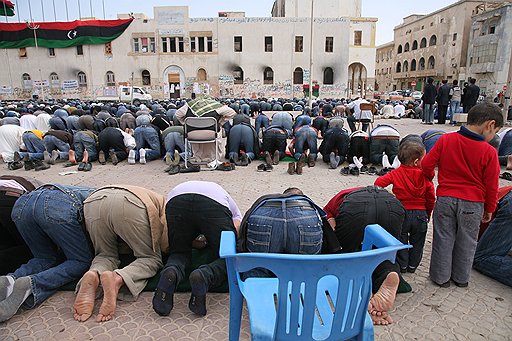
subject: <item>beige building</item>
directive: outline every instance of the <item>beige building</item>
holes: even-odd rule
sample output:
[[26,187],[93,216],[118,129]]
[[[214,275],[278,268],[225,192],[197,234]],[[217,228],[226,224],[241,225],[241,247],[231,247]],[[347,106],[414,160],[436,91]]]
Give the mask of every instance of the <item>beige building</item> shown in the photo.
[[[154,7],[154,17],[150,18],[143,14],[134,14],[135,20],[120,37],[106,45],[91,45],[62,49],[10,49],[2,51],[6,58],[8,72],[0,72],[0,98],[24,98],[41,91],[54,97],[71,97],[92,98],[115,94],[118,85],[131,84],[144,87],[156,98],[191,97],[192,93],[236,97],[303,97],[303,84],[308,84],[310,80],[320,85],[320,97],[343,97],[370,94],[373,89],[375,69],[375,42],[376,18],[361,18],[361,0],[314,0],[313,40],[311,37],[311,1],[275,0],[271,17],[250,18],[241,12],[220,12],[217,18],[190,18],[188,6]],[[118,18],[128,18],[127,14]]]
[[375,71],[375,92],[383,92],[387,91],[396,90],[396,88],[393,88],[394,82],[392,75],[393,68],[395,67],[395,46],[393,42],[381,45],[376,48]]

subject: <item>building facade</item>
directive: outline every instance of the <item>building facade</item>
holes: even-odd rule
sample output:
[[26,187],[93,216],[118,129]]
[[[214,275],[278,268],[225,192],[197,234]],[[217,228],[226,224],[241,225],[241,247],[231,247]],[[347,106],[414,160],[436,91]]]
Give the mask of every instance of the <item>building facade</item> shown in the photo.
[[392,75],[393,68],[395,67],[395,46],[393,42],[381,45],[376,48],[375,71],[375,91],[380,93],[381,92],[386,92],[396,90],[396,85],[394,82]]
[[[135,14],[133,22],[120,37],[108,44],[79,46],[65,49],[28,48],[24,49],[6,49],[2,51],[7,61],[8,72],[0,72],[0,98],[20,98],[43,92],[52,97],[70,97],[93,98],[115,94],[119,85],[143,86],[154,98],[191,97],[192,93],[226,97],[303,97],[303,84],[309,84],[310,79],[320,85],[320,97],[346,97],[371,93],[374,83],[376,18],[361,18],[361,0],[314,0],[313,40],[311,38],[311,1],[276,0],[270,17],[251,18],[240,12],[220,12],[217,18],[190,18],[187,6],[155,7],[153,19],[141,14]],[[309,12],[303,9],[305,3],[309,3]],[[119,15],[120,19],[129,15]]]

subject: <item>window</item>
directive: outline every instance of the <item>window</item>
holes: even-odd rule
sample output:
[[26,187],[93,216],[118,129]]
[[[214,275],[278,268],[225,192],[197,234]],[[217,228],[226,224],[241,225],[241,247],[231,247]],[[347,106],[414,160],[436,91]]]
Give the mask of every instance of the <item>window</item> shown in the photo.
[[244,73],[242,69],[243,68],[238,67],[233,70],[234,84],[243,84],[244,77]]
[[428,60],[427,68],[430,69],[434,69],[435,67],[435,58],[432,56],[430,56]]
[[298,67],[294,70],[293,77],[293,84],[303,84],[303,69],[299,67]]
[[475,46],[473,47],[471,64],[475,63],[476,64],[481,63],[494,62],[496,61],[497,45],[495,42],[494,44],[490,44]]
[[237,52],[242,52],[242,37],[240,36],[235,36],[234,39],[234,51]]
[[452,41],[456,41],[457,39],[457,33],[454,33],[453,36]]
[[425,60],[422,56],[422,58],[420,58],[418,65],[418,70],[424,70],[425,68]]
[[207,74],[205,69],[201,68],[197,70],[197,77],[196,77],[198,81],[206,81],[207,79]]
[[201,52],[205,52],[205,42],[204,37],[200,37],[198,40],[199,44],[198,45],[198,51]]
[[415,59],[414,58],[411,62],[410,69],[412,71],[416,71],[417,65],[417,63]]
[[105,43],[105,55],[112,55],[112,46],[111,42],[107,42],[109,43]]
[[264,40],[265,46],[264,45],[265,51],[266,52],[273,52],[273,37],[271,36],[266,36]]
[[323,78],[323,84],[327,85],[331,85],[334,83],[333,80],[334,78],[333,69],[329,67],[328,67],[324,69]]
[[417,50],[418,48],[418,44],[417,40],[414,40],[412,46],[412,50]]
[[303,36],[295,36],[295,52],[303,52]]
[[326,37],[325,46],[325,52],[332,53],[333,51],[333,45],[334,37]]
[[155,53],[156,49],[155,38],[153,37],[143,37],[139,38],[133,38],[133,52],[136,53]]
[[404,46],[404,52],[408,52],[410,50],[410,46],[409,43],[406,43]]
[[55,55],[55,49],[53,48],[48,48],[48,54],[50,57],[54,57]]
[[492,26],[489,26],[488,34],[495,34],[496,26],[494,25],[490,25]]
[[76,54],[79,55],[83,55],[83,45],[77,45],[76,48]]
[[182,37],[163,37],[162,40],[162,52],[165,53],[171,52],[170,53],[184,52],[184,38]]
[[420,43],[420,48],[425,48],[427,46],[427,42],[426,38],[422,38],[421,42]]
[[273,84],[274,76],[273,70],[269,67],[266,67],[264,71],[264,84]]
[[59,77],[57,73],[53,72],[50,75],[50,86],[54,88],[58,88],[60,86]]
[[[167,37],[163,37],[161,38],[162,42],[162,52],[165,53],[169,52],[168,45],[168,39]],[[192,41],[191,44],[191,48],[192,52],[195,52],[195,45],[193,49],[192,46]],[[134,52],[136,52],[135,50]],[[195,44],[195,41],[194,42]]]
[[22,58],[27,58],[27,53],[26,48],[20,48],[19,51],[19,57]]
[[191,52],[213,52],[213,39],[212,37],[208,37],[192,36],[194,37],[190,37],[190,44]]
[[436,35],[432,35],[430,39],[429,46],[435,46],[437,43],[437,39]]
[[83,72],[81,71],[77,73],[78,81],[79,86],[83,87],[87,86],[87,81],[86,74]]
[[142,84],[147,86],[151,85],[151,81],[150,72],[147,70],[143,70],[142,73]]
[[133,38],[133,52],[137,53],[141,51],[140,50],[139,38]]
[[399,45],[397,50],[397,54],[403,53],[402,52],[402,45]]
[[24,73],[22,76],[23,87],[26,88],[31,88],[32,86],[32,81],[30,75],[28,73]]
[[112,71],[108,71],[106,74],[106,85],[109,86],[115,86],[115,76],[113,72]]
[[409,66],[408,61],[404,61],[403,64],[403,70],[404,72],[408,72],[409,70]]
[[357,46],[361,46],[362,44],[362,31],[354,31],[354,45]]
[[207,37],[207,51],[209,52],[213,52],[213,38],[211,37]]

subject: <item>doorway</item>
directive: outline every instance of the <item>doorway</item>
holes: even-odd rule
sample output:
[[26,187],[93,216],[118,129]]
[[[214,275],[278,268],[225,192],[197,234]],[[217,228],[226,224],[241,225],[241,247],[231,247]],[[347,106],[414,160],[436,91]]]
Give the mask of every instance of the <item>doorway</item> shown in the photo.
[[181,97],[180,77],[180,73],[169,73],[168,76],[169,90],[170,98],[172,99],[176,99]]

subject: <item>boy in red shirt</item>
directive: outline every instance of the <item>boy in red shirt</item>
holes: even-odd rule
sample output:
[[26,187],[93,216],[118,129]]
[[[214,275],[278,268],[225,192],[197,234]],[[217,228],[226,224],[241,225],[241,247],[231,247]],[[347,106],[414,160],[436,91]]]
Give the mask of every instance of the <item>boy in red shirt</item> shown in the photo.
[[433,224],[434,228],[430,269],[430,278],[436,284],[442,287],[450,287],[450,278],[458,287],[467,287],[477,243],[480,222],[489,222],[497,204],[499,175],[500,169],[496,150],[488,143],[503,125],[503,116],[498,106],[490,103],[482,103],[473,107],[468,113],[467,126],[460,127],[460,131],[443,135],[422,161],[423,172],[431,180],[435,174],[435,167],[438,166],[438,175],[437,200],[433,214]]
[[414,273],[421,261],[423,253],[423,249],[426,237],[428,221],[434,207],[435,201],[435,195],[433,183],[425,177],[421,169],[421,162],[425,154],[425,147],[421,142],[413,139],[407,139],[399,145],[398,158],[401,163],[400,167],[376,179],[374,184],[384,188],[393,184],[393,192],[403,205],[405,209],[405,217],[400,236],[400,241],[405,244],[410,244],[414,247],[409,250],[402,250],[398,252],[397,259],[400,266],[401,272],[407,272]]

